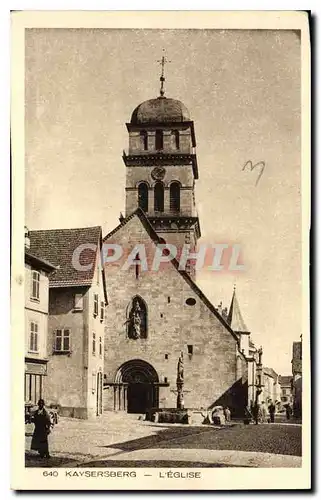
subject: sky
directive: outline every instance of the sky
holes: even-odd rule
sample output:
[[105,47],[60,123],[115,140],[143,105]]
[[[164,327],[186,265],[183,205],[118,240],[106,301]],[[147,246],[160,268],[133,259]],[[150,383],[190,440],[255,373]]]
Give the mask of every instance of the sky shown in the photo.
[[[128,147],[128,133],[125,125],[137,104],[159,95],[160,60],[164,48],[170,62],[166,66],[165,96],[181,100],[187,107],[195,126],[199,172],[199,178],[196,182],[196,199],[202,234],[199,244],[236,243],[241,245],[245,271],[232,273],[203,270],[197,274],[197,283],[213,303],[229,307],[234,283],[244,320],[257,346],[263,345],[263,363],[282,375],[291,374],[292,341],[299,340],[301,332],[301,168],[300,38],[295,31],[252,30],[28,29],[25,36],[25,99],[26,225],[31,229],[79,227],[102,225],[104,235],[118,225],[120,212],[124,213],[125,197],[125,167],[122,160],[122,151]],[[258,181],[258,170],[242,169],[249,159],[254,164],[264,160],[266,168]]]

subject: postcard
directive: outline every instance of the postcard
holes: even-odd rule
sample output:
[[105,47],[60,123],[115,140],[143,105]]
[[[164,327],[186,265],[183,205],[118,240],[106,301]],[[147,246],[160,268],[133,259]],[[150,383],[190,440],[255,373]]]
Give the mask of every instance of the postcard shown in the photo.
[[12,346],[12,488],[16,490],[304,490],[311,488],[309,268],[310,188],[310,47],[308,14],[304,12],[235,12],[167,11],[151,12],[12,11]]

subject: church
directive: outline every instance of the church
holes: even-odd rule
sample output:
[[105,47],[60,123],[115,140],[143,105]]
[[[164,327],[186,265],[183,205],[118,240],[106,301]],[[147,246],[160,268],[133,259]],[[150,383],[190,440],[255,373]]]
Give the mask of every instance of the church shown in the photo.
[[[262,351],[255,348],[246,325],[234,290],[229,311],[221,305],[215,307],[196,284],[196,272],[198,268],[197,245],[201,232],[195,197],[195,185],[199,177],[194,124],[185,105],[178,100],[164,96],[164,75],[162,71],[160,95],[137,105],[126,125],[129,139],[128,150],[122,154],[126,172],[125,199],[125,215],[120,217],[120,224],[103,238],[101,226],[81,228],[28,231],[26,258],[27,273],[40,280],[40,273],[35,263],[47,262],[42,280],[36,298],[28,279],[26,311],[26,400],[36,402],[38,392],[45,397],[47,403],[58,407],[61,415],[85,419],[99,416],[105,411],[119,411],[142,414],[164,408],[210,409],[216,406],[229,406],[233,418],[243,416],[245,406],[259,399],[262,392]],[[38,321],[38,309],[44,302],[42,313],[48,315],[48,322]],[[34,366],[35,362],[46,365],[40,380]],[[31,254],[33,267],[29,268]]]
[[[103,402],[104,410],[144,413],[151,408],[175,408],[177,404],[177,368],[179,359],[183,364],[184,379],[183,398],[185,408],[212,408],[218,405],[229,406],[233,415],[241,415],[248,402],[248,353],[244,350],[242,334],[231,328],[232,319],[218,311],[195,283],[195,261],[189,258],[183,270],[175,258],[156,270],[142,266],[142,256],[138,250],[135,264],[125,267],[123,258],[104,265],[109,298],[105,325]],[[185,105],[178,100],[165,97],[164,85],[165,79],[162,71],[160,95],[138,105],[132,113],[130,121],[126,125],[128,133],[128,151],[123,153],[123,160],[126,170],[126,210],[117,227],[104,237],[103,244],[122,248],[125,254],[135,248],[147,249],[147,260],[158,245],[173,244],[180,252],[187,246],[195,252],[201,232],[195,197],[195,184],[199,178],[194,123]],[[249,336],[247,331],[245,336],[248,342]]]

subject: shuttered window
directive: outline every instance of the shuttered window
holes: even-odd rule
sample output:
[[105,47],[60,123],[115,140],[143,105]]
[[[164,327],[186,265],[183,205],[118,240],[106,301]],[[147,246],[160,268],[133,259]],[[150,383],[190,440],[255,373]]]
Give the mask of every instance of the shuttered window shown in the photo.
[[97,316],[98,314],[98,309],[99,299],[98,294],[94,294],[94,316]]
[[40,273],[37,271],[32,271],[32,279],[31,298],[34,299],[39,300],[40,296]]
[[38,352],[38,324],[35,322],[31,322],[30,324],[30,328],[29,347],[29,351],[34,352]]

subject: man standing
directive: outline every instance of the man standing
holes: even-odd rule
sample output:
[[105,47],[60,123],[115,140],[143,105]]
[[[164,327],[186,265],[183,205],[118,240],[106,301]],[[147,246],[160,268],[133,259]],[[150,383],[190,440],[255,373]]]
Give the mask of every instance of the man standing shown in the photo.
[[291,408],[289,404],[287,405],[286,406],[286,416],[287,420],[290,420],[291,414]]
[[260,418],[259,412],[260,414],[260,408],[258,402],[259,401],[255,401],[254,406],[253,404],[253,409],[252,411],[256,426],[259,422],[259,416]]
[[32,450],[37,450],[41,458],[50,458],[49,452],[48,441],[48,436],[50,432],[51,422],[49,414],[45,408],[45,403],[43,399],[39,399],[38,404],[38,408],[35,413],[33,417],[34,424],[35,426],[32,438],[31,447]]
[[274,423],[275,419],[275,411],[276,409],[274,404],[272,400],[268,408],[269,410],[270,418],[270,422],[273,423]]

